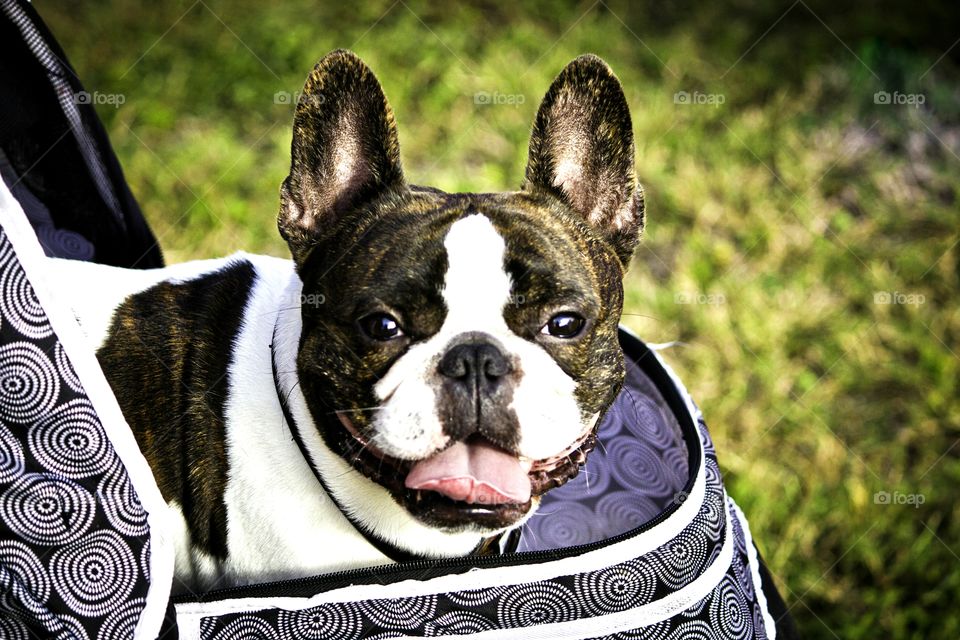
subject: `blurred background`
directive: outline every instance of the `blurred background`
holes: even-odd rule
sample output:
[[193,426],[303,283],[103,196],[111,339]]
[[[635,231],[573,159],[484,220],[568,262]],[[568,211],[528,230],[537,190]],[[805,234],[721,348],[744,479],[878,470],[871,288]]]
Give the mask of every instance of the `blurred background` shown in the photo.
[[834,1],[692,3],[610,1],[442,4],[408,0],[344,3],[189,0],[159,3],[124,0],[95,3],[35,0],[34,5],[57,37],[96,104],[134,191],[170,262],[223,255],[239,249],[287,256],[275,228],[279,184],[288,172],[293,102],[315,61],[334,47],[353,48],[376,71],[396,112],[407,179],[447,190],[480,191],[514,189],[522,180],[530,125],[543,92],[565,63],[584,51],[605,57],[622,80],[633,111],[638,173],[647,190],[648,227],[628,277],[625,323],[648,342],[677,342],[666,354],[707,416],[730,493],[738,500],[804,634],[812,638],[960,638],[960,523],[955,502],[960,482],[960,309],[960,220],[956,196],[960,171],[960,23],[955,5],[881,2],[865,7]]

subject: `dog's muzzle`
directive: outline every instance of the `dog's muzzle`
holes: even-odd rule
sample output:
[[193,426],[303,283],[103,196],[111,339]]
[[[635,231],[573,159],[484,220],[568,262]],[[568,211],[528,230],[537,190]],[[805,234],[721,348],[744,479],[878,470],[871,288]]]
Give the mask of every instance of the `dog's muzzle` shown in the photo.
[[545,459],[535,460],[519,454],[520,424],[512,408],[513,392],[523,372],[518,363],[506,354],[497,339],[485,333],[469,333],[460,336],[450,345],[436,363],[438,390],[437,410],[448,445],[426,457],[416,460],[401,460],[388,455],[362,434],[344,413],[338,413],[341,423],[360,446],[352,461],[355,466],[399,496],[412,512],[443,526],[456,526],[468,521],[493,528],[508,526],[524,517],[544,492],[564,483],[576,475],[595,442],[595,418],[565,450]]

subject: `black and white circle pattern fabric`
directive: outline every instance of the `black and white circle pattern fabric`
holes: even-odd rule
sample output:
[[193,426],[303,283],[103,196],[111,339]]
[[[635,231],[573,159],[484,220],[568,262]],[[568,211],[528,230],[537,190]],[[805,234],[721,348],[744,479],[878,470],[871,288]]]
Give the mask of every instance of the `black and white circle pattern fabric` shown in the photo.
[[[706,524],[708,508],[705,504],[697,519],[677,537],[649,554],[595,571],[519,585],[500,585],[481,589],[441,594],[435,597],[364,601],[357,603],[330,603],[301,611],[265,611],[258,614],[280,638],[312,638],[339,637],[331,631],[343,630],[342,636],[359,639],[456,635],[499,629],[521,629],[629,611],[669,596],[699,577],[717,556],[711,550],[725,541],[695,534],[711,530]],[[761,618],[759,605],[745,593],[736,576],[749,570],[743,540],[734,540],[734,559],[725,576],[707,596],[672,618],[607,636],[619,639],[703,638],[709,640],[749,638],[764,640],[763,630],[755,622]],[[246,613],[205,619],[201,638],[216,638]],[[722,501],[722,487],[714,486],[707,489]],[[734,526],[733,535],[742,536],[742,528]],[[730,517],[736,518],[731,505]]]
[[449,593],[447,596],[453,603],[468,608],[475,608],[499,600],[506,591],[506,587],[495,586],[487,588],[456,592]]
[[0,307],[0,313],[5,321],[21,334],[30,339],[42,339],[52,335],[52,329],[23,270],[10,268],[0,272],[0,295],[3,303]]
[[52,556],[50,570],[54,587],[67,605],[74,611],[90,617],[99,617],[112,611],[120,604],[125,602],[133,590],[138,576],[137,562],[129,546],[120,535],[112,531],[106,530],[94,532],[72,544],[56,551]]
[[1,540],[0,545],[0,566],[7,575],[10,582],[9,586],[0,592],[0,606],[12,608],[16,605],[9,597],[14,590],[21,589],[25,592],[16,600],[30,599],[39,602],[46,602],[50,595],[50,582],[44,566],[34,551],[28,545],[16,540]]
[[632,561],[590,573],[579,574],[574,580],[576,597],[585,611],[593,615],[601,615],[630,609],[652,600],[657,579],[651,563]]
[[94,521],[96,502],[95,497],[78,484],[55,475],[32,473],[24,475],[6,488],[0,496],[0,516],[12,533],[30,544],[46,546],[57,546],[71,543],[89,530]]
[[49,413],[38,418],[29,430],[28,442],[37,459],[46,468],[70,479],[81,479],[103,474],[115,462],[115,455],[102,430],[95,410],[88,400],[79,398],[61,405]]
[[361,636],[363,621],[359,608],[351,603],[347,603],[341,606],[320,606],[301,611],[279,612],[278,629],[281,637],[293,640],[331,640],[335,639],[356,640]]
[[493,622],[479,613],[468,611],[456,611],[441,616],[432,621],[428,622],[424,625],[424,635],[428,637],[456,635],[463,635],[493,630],[497,628]]
[[654,570],[659,579],[667,586],[674,589],[683,588],[699,575],[707,567],[708,551],[708,539],[688,530],[685,530],[665,545],[659,553],[653,554],[655,561]]
[[753,624],[752,613],[736,579],[729,575],[714,589],[709,607],[710,615],[710,622],[713,628],[723,630],[726,637],[737,640],[746,640],[753,637]]
[[237,618],[221,630],[217,635],[215,640],[282,640],[276,630],[263,619],[255,615],[245,615]]
[[125,472],[119,460],[113,455],[113,464],[102,477],[97,489],[97,496],[108,520],[113,527],[122,534],[135,537],[144,536],[148,533],[147,515],[132,485],[127,481]]
[[[749,601],[755,600],[755,593],[749,566],[745,563],[734,562],[734,572],[738,582],[745,595]],[[737,553],[747,558],[746,541],[739,518],[734,518],[732,523],[734,528],[736,547]]]
[[568,622],[577,619],[579,612],[579,607],[572,591],[563,585],[552,582],[540,582],[528,584],[512,590],[499,602],[497,613],[499,626],[506,628],[518,628],[544,624]]
[[56,619],[55,623],[57,627],[56,635],[53,636],[54,640],[90,640],[90,637],[81,621],[75,617],[67,615],[61,615]]
[[23,475],[25,467],[23,449],[21,443],[7,427],[0,423],[0,485],[7,483]]
[[58,342],[55,347],[55,364],[58,371],[66,384],[75,392],[82,395],[85,393],[81,382],[67,356],[62,344]]
[[360,603],[360,609],[363,614],[376,624],[384,628],[399,629],[413,629],[422,625],[424,621],[432,618],[436,610],[437,602],[437,596],[430,596],[367,601]]
[[0,616],[0,638],[7,640],[34,640],[35,637],[21,620],[17,618],[4,616]]
[[139,560],[141,573],[145,579],[149,582],[151,573],[150,565],[151,559],[151,544],[149,539],[147,539],[141,551]]
[[0,638],[129,639],[143,609],[149,584],[149,557],[147,516],[59,339],[54,332],[5,233],[0,228]]
[[59,395],[60,387],[60,379],[50,358],[35,344],[28,342],[15,342],[0,346],[0,403],[3,407],[4,417],[9,421],[23,425],[27,425],[49,413],[53,408]]
[[122,603],[111,613],[107,617],[97,636],[98,640],[125,640],[134,637],[134,633],[141,612],[146,602],[144,598],[134,598]]

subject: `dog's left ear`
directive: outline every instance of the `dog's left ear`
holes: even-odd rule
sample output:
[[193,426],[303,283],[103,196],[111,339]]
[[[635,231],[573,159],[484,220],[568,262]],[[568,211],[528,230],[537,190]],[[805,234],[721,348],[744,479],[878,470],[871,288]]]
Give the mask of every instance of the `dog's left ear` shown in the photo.
[[399,192],[406,188],[400,162],[398,136],[392,111],[375,75],[357,55],[345,50],[336,50],[319,61],[306,81],[295,112],[291,153],[291,169],[281,188],[281,205],[278,222],[280,233],[287,242],[299,269],[313,248],[322,241],[345,215],[390,192]]
[[620,83],[607,64],[596,55],[583,55],[568,64],[554,81],[540,105],[533,129],[523,190],[530,192],[546,192],[559,198],[578,213],[609,241],[626,269],[639,238],[644,222],[644,196],[635,176],[632,125],[628,105]]

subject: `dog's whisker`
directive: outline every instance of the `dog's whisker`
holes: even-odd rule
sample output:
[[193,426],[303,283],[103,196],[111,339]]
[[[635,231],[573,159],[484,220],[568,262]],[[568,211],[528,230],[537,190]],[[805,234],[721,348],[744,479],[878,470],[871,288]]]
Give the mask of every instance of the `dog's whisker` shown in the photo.
[[276,314],[283,311],[287,311],[302,308],[302,305],[295,305],[288,307],[282,307],[276,308],[258,315],[260,317],[272,314]]
[[608,450],[603,442],[599,436],[600,435],[597,435],[595,441],[596,441],[596,445],[603,451],[604,455],[608,455]]
[[327,412],[328,415],[340,413],[358,413],[368,411],[376,411],[381,410],[384,408],[379,406],[372,407],[363,407],[355,409],[336,409],[330,412]]
[[290,398],[292,395],[295,389],[299,386],[301,381],[298,379],[291,387],[288,392],[285,399],[286,402],[289,402]]

